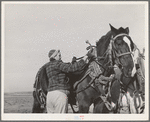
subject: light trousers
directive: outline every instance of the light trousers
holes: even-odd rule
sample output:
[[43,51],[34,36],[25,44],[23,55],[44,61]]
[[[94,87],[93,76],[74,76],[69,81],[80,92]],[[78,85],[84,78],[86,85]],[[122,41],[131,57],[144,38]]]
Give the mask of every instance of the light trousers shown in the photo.
[[46,102],[47,113],[67,113],[68,111],[68,96],[67,98],[68,91],[64,90],[54,90],[56,91],[52,91],[48,92],[47,97],[47,102],[46,100],[47,104]]

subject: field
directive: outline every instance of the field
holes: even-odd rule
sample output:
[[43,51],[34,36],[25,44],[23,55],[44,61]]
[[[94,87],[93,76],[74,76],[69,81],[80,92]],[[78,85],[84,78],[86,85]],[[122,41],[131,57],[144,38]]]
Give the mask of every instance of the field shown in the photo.
[[[4,113],[30,113],[32,112],[32,108],[33,102],[32,92],[18,92],[16,93],[5,93],[4,96]],[[72,108],[71,110],[70,106],[68,106],[68,113],[72,113]]]
[[33,101],[32,92],[19,92],[15,93],[5,93],[4,96],[4,113],[31,113],[32,109]]
[[[4,96],[4,113],[30,113],[32,112],[33,100],[32,92],[18,92],[14,93],[5,93]],[[68,106],[68,113],[73,113],[73,112],[71,108],[69,104]],[[93,106],[91,106],[89,112],[90,113],[92,113]],[[121,113],[126,113],[126,111],[122,111]],[[76,111],[79,108],[75,108]]]

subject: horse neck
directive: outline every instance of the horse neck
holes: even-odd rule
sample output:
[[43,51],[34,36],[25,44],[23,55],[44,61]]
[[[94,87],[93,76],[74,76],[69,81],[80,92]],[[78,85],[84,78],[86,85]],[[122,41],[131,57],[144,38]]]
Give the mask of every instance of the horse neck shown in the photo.
[[124,86],[127,91],[126,92],[130,94],[131,97],[133,97],[133,92],[136,91],[137,85],[135,81],[135,79],[131,78],[127,78],[123,76],[122,80],[121,80],[124,85]]
[[120,82],[117,80],[116,80],[112,82],[111,89],[110,90],[111,96],[110,96],[113,103],[116,103],[118,101],[120,93]]
[[101,56],[99,57],[103,56],[106,51],[109,45],[110,41],[109,39],[108,41],[104,41],[104,43],[99,43],[99,45],[97,45],[97,56]]
[[[96,46],[97,50],[97,55],[98,57],[107,58],[109,57],[106,57],[106,53],[108,52],[106,52],[109,46],[111,37],[112,36],[112,32],[110,31],[104,36],[102,36],[100,40],[99,39],[99,43],[98,41]],[[108,62],[104,62],[104,60],[107,61],[104,59],[100,59],[99,62],[103,65],[104,65]],[[104,75],[107,76],[111,73],[110,72],[106,72],[108,71],[104,72]]]
[[[109,59],[109,58],[106,54],[106,52],[108,48],[110,41],[106,41],[105,43],[101,44],[100,43],[98,47],[97,45],[97,56],[101,58],[103,58],[98,61],[107,69],[108,65],[105,65],[108,63]],[[105,71],[104,74],[104,76],[106,76],[110,75],[110,71]],[[106,60],[106,58],[107,58],[107,59]],[[103,70],[103,69],[102,68],[102,70]]]
[[109,45],[111,37],[113,33],[110,31],[108,33],[100,38],[96,45],[97,45],[97,55],[99,56],[103,56],[103,55],[106,51]]

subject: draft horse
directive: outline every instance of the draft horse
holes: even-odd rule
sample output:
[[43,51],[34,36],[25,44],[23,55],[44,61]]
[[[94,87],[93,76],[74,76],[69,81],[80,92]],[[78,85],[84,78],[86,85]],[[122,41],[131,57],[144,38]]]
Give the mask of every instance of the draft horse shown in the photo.
[[[120,69],[121,73],[120,78],[114,81],[111,85],[111,87],[108,92],[107,97],[102,97],[96,85],[92,85],[90,76],[87,76],[78,86],[76,92],[77,90],[77,100],[79,104],[79,113],[87,113],[91,104],[94,103],[94,108],[93,112],[96,113],[108,113],[113,110],[113,112],[118,113],[120,112],[120,104],[118,103],[120,96],[121,98],[120,93],[125,94],[126,94],[128,89],[129,95],[133,95],[133,93],[135,89],[133,85],[133,77],[131,76],[134,65],[133,60],[132,53],[134,50],[134,44],[130,36],[129,35],[129,28],[122,28],[117,29],[110,25],[111,29],[108,33],[100,38],[96,45],[98,61],[99,62],[96,63],[101,64],[102,75],[106,76],[110,76],[112,72],[112,67],[115,65]],[[115,106],[114,108],[110,107],[112,102]],[[102,86],[102,83],[98,84]],[[87,86],[86,88],[84,87]],[[81,91],[83,92],[78,92]]]
[[[112,26],[110,24],[111,30],[106,35],[102,36],[96,44],[97,54],[97,60],[93,61],[96,62],[101,67],[102,73],[99,75],[94,77],[94,78],[90,77],[90,73],[86,71],[77,77],[76,76],[75,89],[76,93],[76,97],[79,107],[79,113],[87,113],[89,112],[89,108],[92,103],[94,103],[94,108],[93,112],[96,113],[108,113],[111,111],[111,107],[110,103],[112,102],[116,105],[117,105],[120,94],[120,83],[121,81],[123,88],[124,86],[125,91],[129,88],[133,90],[134,90],[132,83],[132,78],[131,76],[133,67],[134,67],[132,55],[132,51],[134,50],[134,44],[131,38],[128,34],[129,34],[129,29],[127,28],[122,28],[116,29]],[[46,98],[47,91],[46,90],[48,83],[46,74],[44,74],[46,65],[41,68],[40,72],[43,72],[44,75],[41,75],[41,73],[38,73],[36,79],[35,85],[35,90],[33,93],[34,98],[34,102],[32,112],[35,113],[41,112],[42,114],[45,110],[45,103],[44,101]],[[100,75],[110,76],[113,70],[113,66],[116,64],[116,66],[118,66],[122,73],[120,77],[120,79],[116,80],[111,84],[111,88],[106,91],[110,91],[108,97],[100,97],[102,96],[100,91],[98,87],[104,85],[101,83],[97,85],[95,84],[98,84],[94,81],[99,81],[96,79],[99,79]],[[129,44],[125,41],[130,41],[130,45],[127,45]],[[43,81],[40,84],[39,81]],[[116,106],[115,113],[117,109],[117,107]],[[73,80],[72,78],[72,82],[74,82]]]

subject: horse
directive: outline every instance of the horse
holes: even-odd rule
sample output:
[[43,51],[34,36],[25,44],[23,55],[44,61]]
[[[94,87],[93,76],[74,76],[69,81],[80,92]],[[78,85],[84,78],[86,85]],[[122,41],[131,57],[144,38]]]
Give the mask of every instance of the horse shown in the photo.
[[[100,38],[96,45],[97,53],[98,58],[99,56],[99,63],[102,64],[101,67],[103,66],[102,71],[104,76],[109,76],[112,72],[109,68],[109,66],[113,66],[116,64],[122,72],[120,78],[113,83],[112,82],[111,88],[109,93],[110,93],[109,97],[106,98],[110,99],[107,101],[105,97],[103,98],[98,91],[96,85],[94,89],[93,87],[89,85],[89,81],[91,81],[91,79],[88,75],[79,85],[78,84],[77,91],[83,91],[77,94],[77,100],[79,104],[79,112],[82,113],[86,113],[89,111],[89,107],[93,102],[94,104],[94,108],[93,112],[96,113],[109,113],[110,111],[110,104],[109,104],[111,100],[116,107],[120,96],[120,91],[122,92],[123,92],[122,88],[121,91],[120,88],[120,84],[121,84],[125,92],[121,94],[126,94],[127,90],[129,92],[129,96],[132,96],[135,89],[133,85],[133,77],[131,77],[132,71],[134,66],[132,54],[132,51],[134,51],[134,44],[130,36],[129,35],[129,29],[128,27],[124,29],[125,28],[120,27],[119,29],[114,28],[112,25],[110,25],[111,29],[108,33]],[[89,86],[86,89],[85,86]],[[128,42],[129,43],[131,44],[129,46]]]
[[[134,46],[133,42],[131,38],[128,34],[129,34],[129,29],[127,28],[122,28],[116,29],[112,26],[110,25],[111,29],[106,35],[102,36],[102,38],[96,43],[97,55],[98,59],[93,61],[97,64],[99,64],[95,67],[101,66],[100,67],[102,73],[96,76],[92,77],[90,76],[91,72],[87,72],[88,70],[80,74],[83,74],[81,75],[76,76],[76,80],[77,80],[74,85],[76,93],[76,97],[79,107],[79,113],[88,113],[89,111],[89,107],[90,107],[92,103],[94,103],[94,107],[93,112],[96,113],[108,113],[110,112],[112,107],[111,108],[110,102],[112,102],[115,106],[115,108],[116,108],[120,94],[120,80],[125,90],[129,88],[128,87],[134,90],[132,83],[132,78],[131,76],[133,67],[133,60],[131,55],[131,51],[133,51]],[[114,69],[113,70],[113,65],[115,65],[115,64],[118,66],[122,73],[119,80],[116,80],[110,84],[108,82],[107,84],[99,82],[99,77],[102,75],[108,77],[109,77]],[[104,86],[104,84],[110,86],[105,92],[110,94],[106,95],[109,97],[104,97],[100,91],[99,87]],[[130,45],[129,45],[125,42],[124,38],[129,41],[130,41]],[[42,89],[46,89],[46,84],[43,88],[41,84]],[[35,101],[39,101],[34,98],[34,103],[35,105]],[[45,111],[43,109],[39,111],[41,112]],[[70,80],[71,81],[75,80],[72,76],[72,78],[74,79]],[[44,93],[46,94],[46,90]],[[133,91],[130,92],[133,93]],[[115,111],[116,112],[117,108]]]
[[48,64],[47,62],[46,64],[41,67],[37,73],[35,78],[35,82],[33,88],[34,86],[33,96],[34,100],[33,102],[32,113],[46,113],[46,101],[47,89],[49,82],[48,83],[48,78],[46,72],[46,68]]

